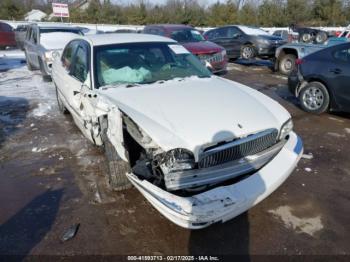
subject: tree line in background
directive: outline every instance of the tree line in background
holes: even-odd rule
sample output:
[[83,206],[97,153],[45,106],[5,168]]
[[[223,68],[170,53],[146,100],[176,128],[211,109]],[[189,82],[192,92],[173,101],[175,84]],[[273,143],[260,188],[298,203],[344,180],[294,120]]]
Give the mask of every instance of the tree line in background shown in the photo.
[[[157,23],[173,23],[188,24],[196,26],[217,26],[229,24],[241,24],[270,27],[271,26],[279,27],[288,26],[293,23],[308,26],[348,26],[350,19],[350,0],[246,0],[242,8],[238,9],[238,4],[239,0],[229,0],[208,5],[205,0],[168,0],[162,5],[153,5],[151,0],[137,0],[130,4],[126,5],[117,1],[103,0],[90,0],[90,5],[85,9],[76,8],[80,0],[57,0],[53,2],[68,2],[70,9],[70,22],[117,24],[128,24],[141,25]],[[24,14],[34,8],[39,9],[49,14],[52,12],[51,7],[52,0],[1,0],[0,7],[0,19],[17,20],[23,19]]]

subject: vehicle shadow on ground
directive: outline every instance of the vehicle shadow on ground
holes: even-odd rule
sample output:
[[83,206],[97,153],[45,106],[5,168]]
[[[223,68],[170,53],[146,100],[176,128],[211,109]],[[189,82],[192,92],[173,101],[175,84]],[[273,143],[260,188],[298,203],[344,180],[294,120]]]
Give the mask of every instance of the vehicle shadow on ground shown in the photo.
[[250,227],[247,211],[232,220],[222,224],[216,224],[204,229],[191,232],[189,243],[189,253],[193,255],[237,255],[242,256],[240,261],[249,262],[250,260]]
[[39,195],[31,201],[7,221],[0,226],[0,255],[16,255],[16,260],[20,261],[39,243],[51,229],[56,217],[61,199],[63,194],[63,189],[58,190],[47,191]]
[[271,60],[253,59],[238,59],[232,62],[234,62],[234,63],[247,66],[263,66],[271,68],[274,68],[274,64]]
[[26,119],[29,108],[29,103],[27,99],[16,97],[12,97],[0,96],[0,148],[1,148],[7,137],[14,134],[21,126],[21,123]]
[[[189,253],[193,255],[240,255],[240,261],[250,261],[250,225],[247,211],[243,212],[247,208],[255,203],[257,199],[260,195],[264,194],[267,189],[265,183],[261,177],[254,173],[257,171],[251,171],[250,175],[245,175],[224,183],[219,190],[212,190],[208,202],[221,209],[222,214],[226,214],[226,219],[230,219],[228,213],[238,216],[224,223],[218,223],[204,229],[191,231],[189,242]],[[213,141],[226,141],[229,137],[240,137],[229,131],[221,131],[214,136]],[[245,155],[246,146],[236,148],[235,152],[241,156]],[[251,163],[246,158],[246,166],[241,168],[245,170],[250,170],[254,169]],[[238,157],[242,162],[245,157]],[[239,123],[235,123],[242,127]],[[220,153],[220,158],[223,156]]]

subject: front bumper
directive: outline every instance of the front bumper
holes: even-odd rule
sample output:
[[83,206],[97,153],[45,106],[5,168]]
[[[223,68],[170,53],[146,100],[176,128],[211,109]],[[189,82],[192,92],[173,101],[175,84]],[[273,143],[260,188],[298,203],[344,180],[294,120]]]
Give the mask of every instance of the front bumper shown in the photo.
[[301,139],[293,132],[289,135],[289,139],[280,151],[271,161],[258,171],[247,178],[231,185],[218,187],[191,197],[180,197],[163,190],[145,180],[141,180],[133,174],[126,174],[132,183],[160,213],[176,224],[184,228],[197,229],[203,228],[217,222],[224,222],[233,218],[246,211],[267,197],[281,185],[285,181],[295,168],[303,152],[303,147]]
[[298,72],[293,72],[292,74],[288,76],[288,88],[291,93],[297,97],[301,86],[303,85],[304,81],[304,80],[301,74],[297,71]]
[[211,67],[210,68],[211,72],[215,74],[215,73],[219,73],[227,71],[227,60],[225,59],[224,61],[220,62],[212,62],[210,63]]

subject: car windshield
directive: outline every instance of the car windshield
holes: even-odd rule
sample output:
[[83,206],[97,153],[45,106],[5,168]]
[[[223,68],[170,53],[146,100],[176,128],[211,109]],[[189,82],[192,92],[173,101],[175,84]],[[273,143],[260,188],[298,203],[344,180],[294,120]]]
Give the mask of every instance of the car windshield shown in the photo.
[[107,85],[130,84],[147,84],[163,80],[164,81],[170,80],[176,78],[183,78],[192,76],[203,77],[210,77],[211,73],[198,59],[182,46],[176,43],[159,43],[149,42],[147,43],[134,43],[99,46],[94,48],[94,67],[95,81],[96,88]]
[[171,32],[171,38],[181,43],[188,42],[196,42],[205,41],[204,37],[203,37],[199,31],[192,29],[180,29]]

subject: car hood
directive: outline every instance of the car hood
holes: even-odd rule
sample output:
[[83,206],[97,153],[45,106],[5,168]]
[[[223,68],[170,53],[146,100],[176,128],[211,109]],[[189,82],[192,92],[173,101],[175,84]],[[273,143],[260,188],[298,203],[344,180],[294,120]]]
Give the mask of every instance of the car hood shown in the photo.
[[73,33],[67,32],[53,32],[51,33],[45,33],[41,35],[40,39],[40,43],[45,49],[50,50],[57,50],[64,49],[64,48],[70,41],[79,37],[79,35]]
[[279,129],[290,117],[289,113],[275,101],[257,91],[238,83],[214,76],[210,78],[202,78],[192,77],[181,80],[175,80],[143,86],[129,88],[121,87],[102,89],[98,90],[99,95],[115,105],[126,114],[165,151],[176,148],[184,148],[194,152],[196,160],[204,147],[217,144],[218,142],[229,141],[268,129],[273,128]]
[[216,44],[212,42],[208,41],[202,41],[200,42],[196,42],[182,43],[183,46],[192,53],[196,55],[203,54],[211,54],[219,52],[224,50],[225,49]]

